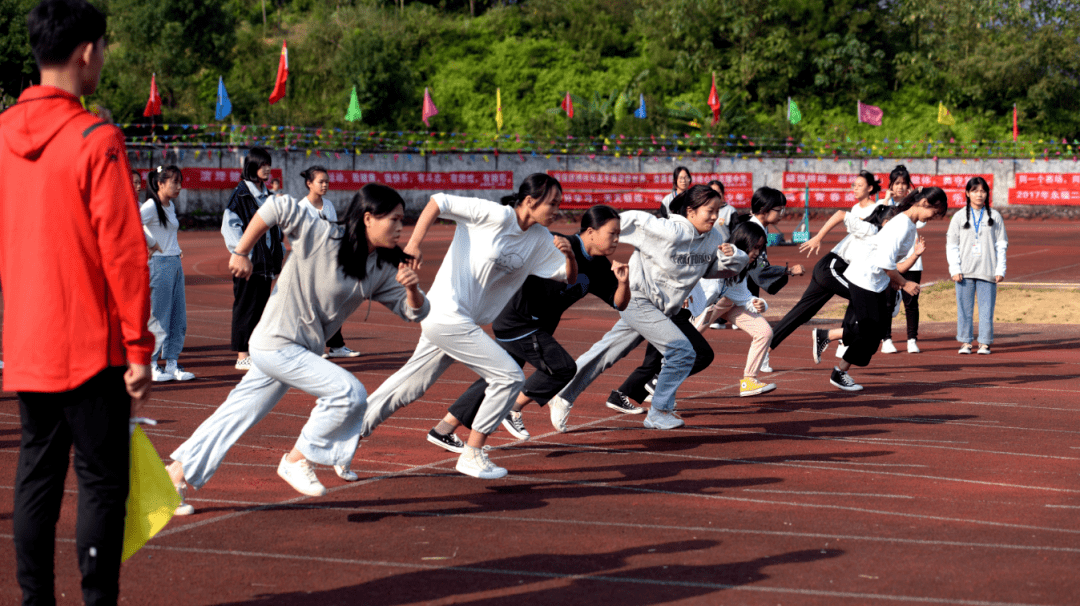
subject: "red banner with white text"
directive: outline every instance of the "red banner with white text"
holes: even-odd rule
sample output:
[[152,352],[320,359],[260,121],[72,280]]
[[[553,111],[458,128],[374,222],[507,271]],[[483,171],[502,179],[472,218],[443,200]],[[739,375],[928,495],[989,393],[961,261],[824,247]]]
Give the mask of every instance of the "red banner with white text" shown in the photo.
[[[672,173],[615,173],[560,171],[548,171],[562,185],[564,197],[562,208],[571,209],[584,209],[597,204],[605,204],[621,209],[656,210],[666,195],[672,192]],[[725,200],[734,207],[748,207],[753,190],[752,173],[748,172],[732,173],[698,173],[693,175],[693,184],[705,184],[713,180],[718,180],[725,185]]]

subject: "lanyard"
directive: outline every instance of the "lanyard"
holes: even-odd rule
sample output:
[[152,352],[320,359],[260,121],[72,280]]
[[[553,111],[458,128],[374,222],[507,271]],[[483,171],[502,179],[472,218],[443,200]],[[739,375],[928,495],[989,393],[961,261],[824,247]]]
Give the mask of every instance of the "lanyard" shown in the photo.
[[977,236],[979,235],[979,231],[981,223],[985,209],[985,207],[979,210],[978,215],[974,222],[974,229]]

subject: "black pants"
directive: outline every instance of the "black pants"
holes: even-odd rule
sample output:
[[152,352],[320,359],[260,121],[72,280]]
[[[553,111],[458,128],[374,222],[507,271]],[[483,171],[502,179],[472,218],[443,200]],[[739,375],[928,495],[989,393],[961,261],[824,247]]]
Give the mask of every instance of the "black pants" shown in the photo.
[[232,311],[231,343],[233,351],[248,353],[248,342],[252,333],[259,321],[270,296],[272,287],[273,279],[269,277],[253,275],[246,279],[233,278],[234,301]]
[[[574,359],[549,333],[538,331],[528,336],[514,341],[497,341],[511,356],[517,364],[524,366],[526,361],[537,369],[525,382],[521,392],[543,406],[574,378],[577,369]],[[484,379],[478,379],[449,407],[449,412],[466,427],[471,429],[473,421],[483,401],[487,384]]]
[[55,529],[60,511],[70,452],[74,445],[74,464],[78,485],[78,510],[76,532],[76,550],[82,577],[83,600],[88,605],[117,604],[119,590],[119,577],[129,481],[129,434],[130,400],[123,382],[123,368],[108,368],[73,390],[59,393],[18,392],[22,431],[21,444],[15,483],[13,520],[18,582],[23,590],[23,605],[54,604],[54,557]]
[[814,266],[810,283],[800,299],[773,329],[773,338],[769,346],[775,350],[791,333],[814,317],[833,296],[840,296],[846,299],[850,299],[847,279],[842,277],[848,265],[840,256],[830,252]]
[[883,333],[890,320],[887,291],[877,293],[862,288],[855,284],[850,284],[851,301],[843,321],[843,342],[848,347],[843,359],[853,365],[863,367],[867,366],[881,342]]
[[345,346],[345,342],[342,333],[340,329],[326,341],[326,347],[331,348],[340,348]]
[[[904,305],[907,331],[907,339],[917,339],[919,324],[919,298],[917,294],[913,296],[904,291],[901,291],[901,298]],[[901,274],[906,280],[913,281],[917,283],[921,282],[922,271],[906,271]],[[886,335],[886,338],[891,338],[891,317]]]
[[[651,343],[647,346],[643,363],[629,375],[618,390],[631,399],[640,403],[649,395],[644,386],[662,370],[663,355]],[[670,319],[689,340],[695,351],[696,358],[690,374],[696,374],[709,366],[714,358],[714,353],[706,338],[693,326],[690,310],[683,309]]]

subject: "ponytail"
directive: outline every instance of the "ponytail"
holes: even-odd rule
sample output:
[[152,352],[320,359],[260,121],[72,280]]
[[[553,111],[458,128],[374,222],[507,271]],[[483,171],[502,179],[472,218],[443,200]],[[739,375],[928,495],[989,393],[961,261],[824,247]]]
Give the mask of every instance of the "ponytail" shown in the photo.
[[176,165],[161,166],[159,165],[148,173],[147,197],[153,200],[159,220],[160,225],[164,228],[168,226],[168,218],[160,199],[158,192],[161,183],[176,178],[182,183],[183,178],[181,170]]
[[517,192],[501,198],[500,203],[505,206],[516,207],[529,196],[535,200],[540,201],[547,199],[553,189],[561,192],[561,185],[555,178],[545,173],[533,173],[523,180]]
[[584,233],[589,229],[599,229],[611,220],[620,220],[620,215],[614,208],[604,205],[594,205],[587,210],[581,217],[579,233]]
[[870,189],[868,196],[872,197],[881,192],[881,184],[874,174],[865,170],[861,170],[858,174],[857,178],[863,178]]

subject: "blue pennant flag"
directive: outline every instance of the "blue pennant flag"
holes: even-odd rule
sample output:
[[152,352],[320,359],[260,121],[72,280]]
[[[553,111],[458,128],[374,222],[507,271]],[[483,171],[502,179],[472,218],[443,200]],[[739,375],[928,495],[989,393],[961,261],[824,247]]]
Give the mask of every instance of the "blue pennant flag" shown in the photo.
[[232,110],[232,105],[224,85],[223,80],[219,75],[219,82],[217,96],[217,102],[215,112],[215,120],[222,120],[230,114]]
[[635,110],[634,114],[635,118],[644,119],[647,117],[646,107],[643,92],[640,96],[639,107]]

